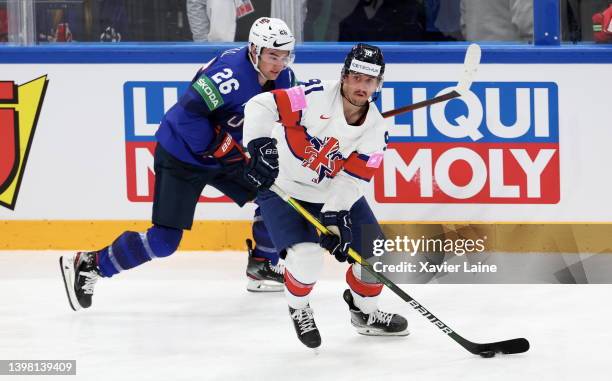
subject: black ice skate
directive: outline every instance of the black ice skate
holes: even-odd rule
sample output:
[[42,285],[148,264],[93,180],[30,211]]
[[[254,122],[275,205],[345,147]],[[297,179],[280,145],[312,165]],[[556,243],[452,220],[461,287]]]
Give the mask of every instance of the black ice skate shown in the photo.
[[280,259],[276,266],[273,266],[269,260],[262,258],[257,258],[253,256],[253,247],[251,239],[247,239],[246,241],[248,253],[248,261],[246,273],[248,279],[247,290],[253,292],[278,292],[284,290],[284,262]]
[[343,298],[349,306],[351,317],[351,324],[356,328],[358,333],[365,335],[376,336],[405,336],[409,334],[408,323],[404,317],[398,314],[388,313],[377,310],[375,312],[368,314],[363,313],[359,308],[355,306],[352,295],[349,289],[344,290]]
[[65,256],[60,257],[60,266],[69,303],[71,308],[76,311],[82,308],[87,308],[91,306],[94,286],[100,276],[95,260],[95,253],[79,252],[73,255]]
[[313,315],[313,310],[308,305],[304,308],[298,309],[289,308],[290,315],[293,321],[294,327],[300,341],[309,348],[318,348],[321,344],[321,337],[317,327],[316,326]]

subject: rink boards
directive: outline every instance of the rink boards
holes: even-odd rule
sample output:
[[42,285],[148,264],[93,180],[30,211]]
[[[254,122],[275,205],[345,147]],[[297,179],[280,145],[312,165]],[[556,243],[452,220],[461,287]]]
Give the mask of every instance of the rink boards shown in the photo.
[[[391,145],[367,195],[375,214],[383,221],[432,224],[453,229],[457,226],[475,226],[484,234],[495,235],[501,251],[564,251],[576,244],[594,252],[608,251],[604,236],[609,235],[612,207],[608,201],[610,184],[606,169],[612,158],[609,97],[612,50],[591,47],[554,49],[483,45],[483,60],[471,91],[466,97],[388,119]],[[133,48],[56,47],[0,49],[0,221],[0,248],[66,248],[102,245],[120,230],[144,228],[151,216],[154,134],[163,113],[176,102],[199,67],[223,47],[167,46],[137,46]],[[376,104],[385,111],[450,91],[461,74],[464,46],[396,46],[384,48],[388,62],[383,90]],[[205,190],[196,214],[196,228],[183,244],[183,249],[238,249],[248,232],[253,207],[237,208],[212,188]],[[299,79],[337,79],[347,45],[301,46],[294,69]],[[576,238],[569,246],[549,241],[568,234]]]

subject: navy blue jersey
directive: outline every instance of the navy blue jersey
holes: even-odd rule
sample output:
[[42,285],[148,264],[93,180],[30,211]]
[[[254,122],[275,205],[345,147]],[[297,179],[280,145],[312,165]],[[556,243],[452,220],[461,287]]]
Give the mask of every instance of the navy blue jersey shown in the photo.
[[[236,141],[241,142],[245,103],[254,96],[264,91],[258,81],[258,75],[248,56],[248,47],[227,50],[216,57],[197,73],[186,92],[172,108],[164,115],[156,135],[157,142],[173,156],[184,162],[205,167],[218,165],[214,159],[202,157],[215,137],[215,127],[217,126],[231,134]],[[295,85],[295,76],[291,69],[285,68],[272,84],[272,89],[288,88]]]

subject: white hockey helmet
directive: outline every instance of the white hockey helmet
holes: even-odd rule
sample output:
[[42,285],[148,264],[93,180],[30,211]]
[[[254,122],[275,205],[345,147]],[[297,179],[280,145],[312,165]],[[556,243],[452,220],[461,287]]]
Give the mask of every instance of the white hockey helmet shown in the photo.
[[285,22],[278,18],[262,17],[254,22],[250,30],[249,37],[249,46],[254,45],[256,56],[254,64],[255,70],[259,71],[257,64],[263,48],[267,48],[281,50],[285,50],[289,52],[287,64],[292,64],[294,56],[293,51],[295,47],[295,39],[291,31]]

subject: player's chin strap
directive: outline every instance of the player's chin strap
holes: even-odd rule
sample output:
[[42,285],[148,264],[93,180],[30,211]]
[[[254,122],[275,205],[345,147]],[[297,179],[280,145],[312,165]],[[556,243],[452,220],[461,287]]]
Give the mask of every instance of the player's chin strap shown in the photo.
[[343,90],[343,86],[341,86],[340,92],[343,98],[349,102],[351,104],[356,107],[364,107],[368,106],[369,102],[369,101],[365,103],[360,105],[355,103],[349,98],[346,96]]
[[[256,45],[251,43],[250,45],[249,43],[249,55],[248,53],[249,60],[252,64],[256,72],[260,74],[266,81],[270,81],[270,79],[265,76],[261,71],[258,66],[259,61],[259,57],[263,49],[261,49]],[[252,55],[251,47],[255,46],[255,55],[254,53],[255,58],[253,60]]]
[[343,85],[341,83],[340,92],[341,94],[344,99],[354,106],[363,109],[363,113],[359,117],[358,121],[360,121],[364,120],[366,115],[367,115],[369,108],[369,103],[373,102],[375,99],[371,101],[369,101],[362,105],[358,105],[352,102],[344,93],[343,89]]

